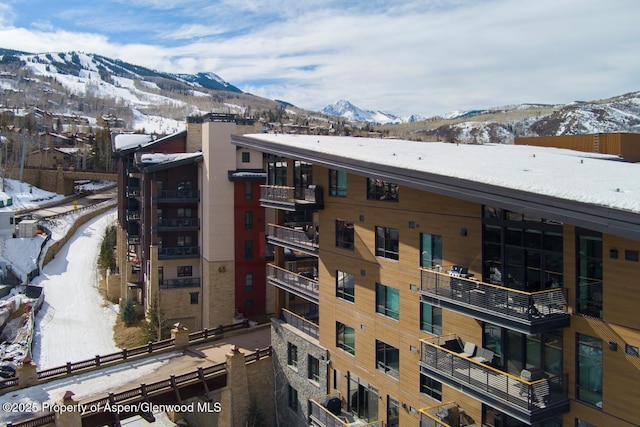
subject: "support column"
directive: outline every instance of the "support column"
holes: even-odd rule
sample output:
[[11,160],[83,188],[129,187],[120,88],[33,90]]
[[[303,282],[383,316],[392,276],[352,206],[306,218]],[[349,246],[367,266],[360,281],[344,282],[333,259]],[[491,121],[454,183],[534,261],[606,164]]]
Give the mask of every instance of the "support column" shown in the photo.
[[77,407],[79,403],[73,399],[74,392],[66,391],[61,401],[56,402],[56,404],[67,409],[55,413],[54,420],[56,427],[82,427],[81,409]]
[[[232,400],[230,409],[232,410],[233,427],[244,427],[245,421],[250,405],[250,400],[247,373],[244,353],[240,352],[236,346],[233,346],[230,352],[226,354],[227,378],[227,383],[232,387]],[[228,407],[223,407],[224,412]]]

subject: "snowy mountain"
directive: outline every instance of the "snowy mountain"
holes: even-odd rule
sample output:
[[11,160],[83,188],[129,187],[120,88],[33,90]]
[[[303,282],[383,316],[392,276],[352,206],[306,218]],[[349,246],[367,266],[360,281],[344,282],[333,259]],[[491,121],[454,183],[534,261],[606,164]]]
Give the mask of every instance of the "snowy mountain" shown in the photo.
[[346,100],[339,100],[333,104],[325,106],[320,112],[324,114],[341,117],[343,117],[350,121],[367,122],[379,124],[391,124],[408,123],[423,120],[425,119],[417,115],[413,115],[406,117],[399,117],[392,114],[379,111],[364,110],[354,105]]

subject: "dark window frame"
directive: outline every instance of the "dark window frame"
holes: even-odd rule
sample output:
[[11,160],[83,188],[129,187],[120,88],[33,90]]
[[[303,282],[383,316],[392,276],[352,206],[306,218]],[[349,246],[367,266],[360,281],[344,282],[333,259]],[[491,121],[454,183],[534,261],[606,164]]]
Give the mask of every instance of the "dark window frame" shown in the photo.
[[[400,298],[399,289],[395,288],[376,282],[376,313],[378,313],[395,320],[399,320]],[[391,298],[395,293],[396,297],[397,307],[393,307],[393,299]]]
[[[355,302],[355,275],[342,271],[336,269],[336,297],[350,302]],[[351,281],[351,287],[345,286]],[[342,274],[342,280],[340,277]]]
[[391,227],[375,226],[375,255],[381,257],[392,260],[397,261],[399,260],[399,249],[400,245],[399,230],[398,228]]
[[335,219],[335,243],[336,247],[353,251],[355,250],[355,222],[339,219]]

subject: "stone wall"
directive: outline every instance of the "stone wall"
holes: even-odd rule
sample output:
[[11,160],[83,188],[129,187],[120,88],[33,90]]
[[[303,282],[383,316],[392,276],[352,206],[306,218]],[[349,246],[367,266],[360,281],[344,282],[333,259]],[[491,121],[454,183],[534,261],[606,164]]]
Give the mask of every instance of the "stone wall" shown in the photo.
[[[302,427],[308,425],[309,409],[308,399],[322,397],[327,394],[327,366],[328,354],[327,350],[319,345],[318,341],[284,322],[272,318],[271,339],[273,361],[275,377],[275,392],[276,410],[278,425],[285,425],[289,427]],[[308,378],[308,368],[309,354],[319,360],[319,382],[314,381]],[[289,342],[297,347],[297,366],[288,365],[288,352]],[[295,409],[289,406],[289,386],[297,391],[297,401]]]

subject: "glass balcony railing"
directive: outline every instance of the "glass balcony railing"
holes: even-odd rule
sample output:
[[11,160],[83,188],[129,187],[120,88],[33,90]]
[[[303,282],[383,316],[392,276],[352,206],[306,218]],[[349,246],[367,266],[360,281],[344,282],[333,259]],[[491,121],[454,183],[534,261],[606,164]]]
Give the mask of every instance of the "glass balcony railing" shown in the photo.
[[267,236],[268,242],[279,246],[283,246],[312,255],[317,255],[319,246],[319,235],[313,228],[311,224],[307,224],[307,231],[304,227],[296,228],[286,227],[273,224],[268,224],[267,229]]
[[421,371],[452,387],[459,389],[489,406],[501,408],[507,413],[512,416],[534,422],[547,418],[560,415],[569,410],[569,402],[567,392],[567,381],[565,376],[546,377],[533,381],[529,381],[514,375],[504,372],[489,365],[490,361],[482,363],[462,354],[459,339],[454,335],[445,335],[421,340],[421,357],[420,361]]
[[280,288],[317,304],[318,303],[319,285],[318,281],[297,273],[285,269],[268,263],[267,268],[267,279],[269,283]]
[[199,247],[177,246],[179,247],[164,247],[158,250],[158,255],[159,259],[187,258],[199,257]]
[[186,277],[179,278],[163,280],[162,281],[159,288],[163,289],[189,288],[200,287],[200,278]]
[[442,272],[437,269],[421,269],[421,285],[420,292],[427,300],[440,302],[449,309],[492,323],[525,333],[530,334],[568,326],[570,320],[565,288],[556,288],[534,292],[527,292],[487,283],[468,277]]
[[[383,427],[383,422],[381,421],[367,422],[359,419],[352,414],[344,411],[340,407],[334,408],[333,405],[327,405],[333,409],[333,412],[321,403],[319,402],[329,402],[335,399],[339,402],[339,396],[324,396],[326,397],[315,399],[310,399],[309,401],[311,406],[310,423],[311,426],[324,427],[347,427],[351,426],[366,427]],[[338,411],[338,414],[333,413]]]
[[285,309],[282,309],[281,319],[292,326],[299,330],[316,339],[319,339],[319,326],[311,321],[295,313]]

